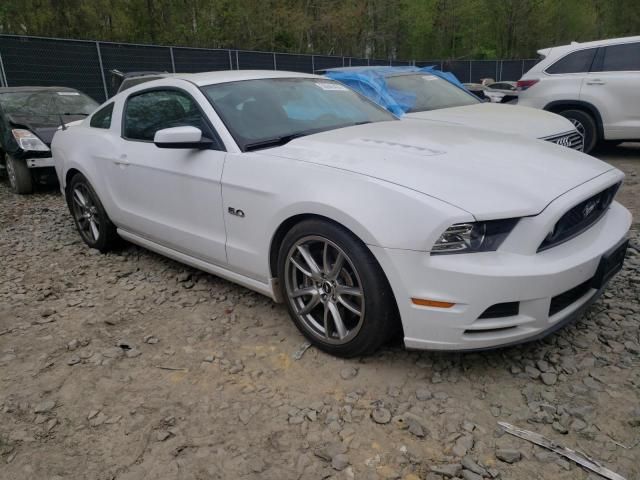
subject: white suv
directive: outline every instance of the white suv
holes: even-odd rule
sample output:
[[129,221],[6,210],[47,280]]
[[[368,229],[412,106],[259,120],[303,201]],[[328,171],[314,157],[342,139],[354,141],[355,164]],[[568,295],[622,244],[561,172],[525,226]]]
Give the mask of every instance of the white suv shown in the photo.
[[518,83],[519,96],[518,104],[552,111],[569,118],[584,136],[584,152],[590,152],[599,141],[619,142],[640,139],[640,36],[631,37],[567,45],[539,50],[542,60],[526,73]]

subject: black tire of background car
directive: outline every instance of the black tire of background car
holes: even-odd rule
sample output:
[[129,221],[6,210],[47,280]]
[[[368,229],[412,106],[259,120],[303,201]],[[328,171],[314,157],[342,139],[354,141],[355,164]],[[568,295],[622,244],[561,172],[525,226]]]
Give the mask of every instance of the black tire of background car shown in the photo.
[[595,147],[598,141],[598,136],[596,123],[593,117],[584,111],[571,109],[558,112],[561,115],[570,120],[575,120],[581,124],[584,130],[584,152],[587,153],[591,152]]
[[33,192],[33,179],[30,171],[25,162],[27,161],[15,159],[6,153],[5,160],[5,165],[7,169],[12,169],[14,174],[12,179],[7,170],[7,173],[12,191],[17,194],[29,194]]
[[[109,218],[98,196],[93,188],[84,175],[77,173],[73,177],[69,183],[67,190],[67,203],[77,229],[82,239],[89,247],[98,249],[102,254],[112,250],[120,244],[120,238],[117,233],[116,228]],[[91,199],[97,210],[97,214],[99,221],[99,233],[98,240],[94,241],[83,234],[76,218],[74,214],[72,204],[73,200],[71,196],[74,188],[82,183],[85,186],[92,198]]]
[[[394,296],[385,274],[373,255],[364,243],[350,232],[335,223],[320,219],[309,219],[296,224],[285,236],[280,247],[278,261],[278,278],[289,313],[296,326],[311,343],[322,351],[338,357],[349,358],[370,354],[395,337],[401,327],[399,316]],[[288,252],[299,239],[311,235],[323,237],[339,246],[351,260],[360,277],[364,292],[365,304],[365,317],[363,325],[357,335],[349,343],[338,345],[322,342],[301,324],[286,293],[285,280],[285,263]]]

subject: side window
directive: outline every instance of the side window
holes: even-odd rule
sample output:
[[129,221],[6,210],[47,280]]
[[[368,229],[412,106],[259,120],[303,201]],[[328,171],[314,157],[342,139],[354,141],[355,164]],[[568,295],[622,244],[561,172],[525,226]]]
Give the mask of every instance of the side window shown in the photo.
[[185,93],[174,90],[156,90],[133,95],[127,101],[125,108],[123,130],[123,137],[133,140],[153,141],[156,132],[162,129],[180,126],[193,126],[198,128],[203,132],[203,136],[214,138],[210,128],[194,101]]
[[585,73],[589,71],[596,51],[597,49],[593,48],[574,52],[564,57],[546,69],[546,73],[553,74],[578,73]]
[[602,48],[602,63],[598,62],[598,67],[597,71],[640,71],[640,43],[630,43],[627,44],[607,46]]
[[108,129],[111,127],[112,111],[113,113],[114,104],[110,103],[92,115],[90,122],[90,126],[94,128]]

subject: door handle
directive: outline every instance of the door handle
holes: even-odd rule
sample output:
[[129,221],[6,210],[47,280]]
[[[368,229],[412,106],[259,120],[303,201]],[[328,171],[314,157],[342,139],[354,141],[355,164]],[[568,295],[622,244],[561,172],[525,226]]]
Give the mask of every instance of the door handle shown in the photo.
[[117,159],[115,159],[113,160],[114,164],[122,166],[128,166],[129,164],[128,159],[127,161],[127,156],[128,155],[124,154]]
[[607,82],[605,82],[599,79],[592,79],[594,80],[589,80],[586,82],[588,86],[589,85],[603,85]]

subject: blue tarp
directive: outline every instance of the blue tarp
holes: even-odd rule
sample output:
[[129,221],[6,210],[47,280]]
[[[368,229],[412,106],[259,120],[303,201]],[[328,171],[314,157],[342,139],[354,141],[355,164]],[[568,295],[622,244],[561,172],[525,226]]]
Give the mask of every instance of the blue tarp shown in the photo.
[[418,67],[410,66],[390,67],[374,67],[370,68],[364,67],[356,69],[333,69],[326,72],[325,76],[334,80],[341,82],[383,106],[396,115],[401,116],[410,109],[415,100],[414,95],[390,88],[385,81],[386,77],[402,72],[427,73],[441,78],[462,89],[467,91],[461,82],[452,73],[439,71],[432,67]]

